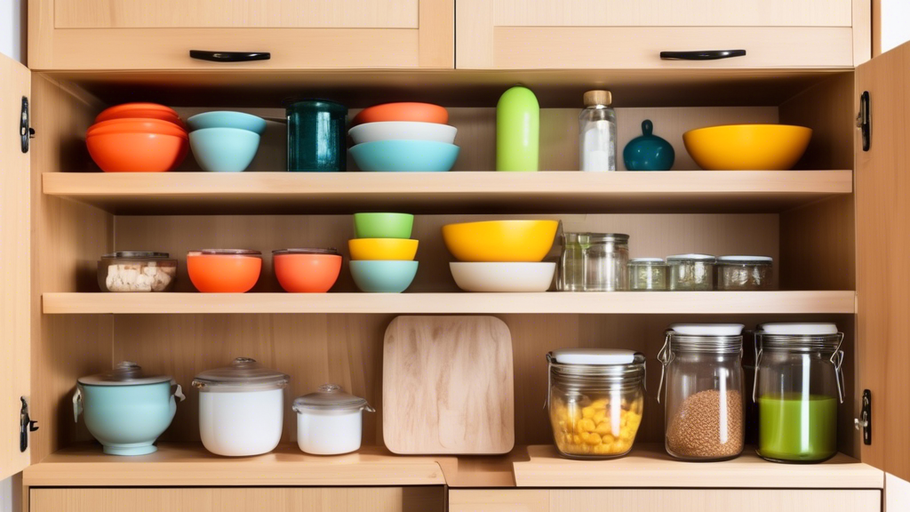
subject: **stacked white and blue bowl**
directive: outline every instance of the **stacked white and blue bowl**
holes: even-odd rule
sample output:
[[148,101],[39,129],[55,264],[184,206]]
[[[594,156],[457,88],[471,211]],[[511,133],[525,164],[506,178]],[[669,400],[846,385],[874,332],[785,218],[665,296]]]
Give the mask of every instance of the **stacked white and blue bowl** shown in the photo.
[[189,131],[189,142],[196,161],[203,170],[217,172],[240,172],[248,169],[258,150],[261,136],[266,128],[266,121],[257,116],[241,112],[227,111],[213,111],[195,115],[186,120]]

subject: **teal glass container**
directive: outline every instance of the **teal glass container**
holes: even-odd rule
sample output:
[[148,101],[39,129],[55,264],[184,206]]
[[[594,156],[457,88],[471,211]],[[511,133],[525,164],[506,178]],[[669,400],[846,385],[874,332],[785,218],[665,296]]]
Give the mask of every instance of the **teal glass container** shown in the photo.
[[516,86],[507,90],[500,98],[497,104],[496,139],[496,171],[537,171],[539,160],[539,103],[534,93],[525,87]]
[[89,431],[103,446],[104,453],[115,455],[142,455],[156,452],[154,442],[171,424],[176,412],[176,399],[185,399],[181,387],[169,376],[146,376],[136,363],[124,361],[111,371],[78,379],[76,392],[73,397],[74,418],[77,422],[81,413]]
[[288,170],[294,172],[331,172],[344,171],[346,167],[346,119],[348,111],[347,107],[335,102],[324,100],[305,100],[290,104],[286,109],[288,128]]
[[653,123],[649,120],[643,120],[642,125],[642,135],[631,140],[625,147],[623,151],[623,158],[627,171],[663,171],[672,169],[675,158],[675,152],[671,144],[663,138],[653,135]]

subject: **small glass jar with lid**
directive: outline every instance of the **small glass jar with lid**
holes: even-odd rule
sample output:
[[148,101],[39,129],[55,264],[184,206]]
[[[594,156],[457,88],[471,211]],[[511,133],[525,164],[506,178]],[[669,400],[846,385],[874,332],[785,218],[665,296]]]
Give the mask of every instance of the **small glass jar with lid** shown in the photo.
[[667,289],[667,265],[663,259],[659,258],[636,258],[630,260],[628,264],[630,289],[634,291],[663,291]]
[[549,365],[548,407],[556,447],[564,457],[581,459],[618,457],[630,452],[642,419],[646,362],[643,354],[629,350],[593,349],[561,349],[546,354]]
[[584,257],[584,291],[617,291],[628,290],[628,277],[627,266],[629,258],[629,235],[616,233],[588,233],[586,247],[583,243]]
[[710,461],[731,459],[741,454],[744,446],[745,426],[742,361],[742,331],[744,326],[740,324],[675,324],[666,332],[665,344],[657,356],[663,367],[657,399],[665,405],[665,447],[670,456],[689,461]]
[[736,255],[734,256],[722,256],[717,259],[717,289],[728,291],[755,291],[771,289],[772,270],[773,258],[765,256],[756,256]]
[[758,404],[759,420],[758,454],[765,459],[780,462],[809,463],[826,461],[837,453],[837,422],[838,404],[844,401],[844,377],[842,369],[845,353],[840,349],[845,335],[832,323],[770,323],[759,326],[755,334],[756,364],[753,400]]
[[703,254],[682,254],[670,256],[666,259],[669,272],[669,289],[673,291],[709,291],[714,289],[714,284],[716,257],[711,255]]
[[562,291],[584,291],[584,252],[589,243],[587,233],[566,233],[561,234],[559,238],[562,246],[557,273],[557,290]]

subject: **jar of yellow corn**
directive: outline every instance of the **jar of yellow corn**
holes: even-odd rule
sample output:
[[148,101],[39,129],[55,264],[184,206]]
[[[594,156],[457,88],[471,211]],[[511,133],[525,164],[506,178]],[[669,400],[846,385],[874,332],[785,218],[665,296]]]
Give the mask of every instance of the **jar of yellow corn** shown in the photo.
[[643,354],[628,350],[590,349],[564,349],[551,352],[547,355],[549,366],[549,396],[548,405],[555,444],[561,454],[570,458],[608,458],[622,456],[630,451],[642,419],[645,369],[645,358]]

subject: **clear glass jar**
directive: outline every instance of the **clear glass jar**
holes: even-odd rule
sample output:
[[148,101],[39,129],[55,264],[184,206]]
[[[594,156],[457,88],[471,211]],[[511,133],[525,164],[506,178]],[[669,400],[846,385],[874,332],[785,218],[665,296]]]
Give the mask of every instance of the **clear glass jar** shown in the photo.
[[645,358],[643,354],[629,350],[585,349],[562,349],[546,354],[549,365],[548,408],[556,447],[562,455],[571,458],[610,458],[624,455],[631,450],[642,418],[644,394]]
[[779,323],[761,325],[755,334],[756,364],[753,400],[759,405],[759,433],[758,454],[765,459],[782,462],[823,462],[837,453],[837,409],[844,397],[844,379],[842,368],[845,353],[840,349],[844,336],[833,323]]
[[717,259],[717,289],[728,291],[758,291],[771,289],[772,270],[773,258],[764,256],[722,256]]
[[602,90],[592,90],[585,93],[583,98],[585,106],[579,117],[579,163],[582,171],[616,171],[617,133],[616,115],[614,109],[610,107],[612,100],[612,95],[610,91]]
[[102,291],[113,292],[162,292],[172,290],[177,274],[177,260],[170,258],[168,253],[162,252],[140,251],[119,251],[114,253],[103,255],[97,264],[97,271],[98,284]]
[[589,233],[587,239],[589,243],[584,252],[584,291],[617,291],[628,290],[628,279],[627,266],[629,258],[629,236],[625,234],[603,233]]
[[662,364],[661,387],[658,391],[658,400],[663,401],[665,408],[665,444],[667,452],[678,459],[694,461],[726,460],[739,456],[743,451],[745,429],[742,360],[742,324],[695,324],[691,325],[674,325],[667,331],[665,343],[657,358]]
[[637,258],[628,261],[629,279],[630,289],[634,291],[663,291],[667,289],[667,266],[663,259],[659,258]]
[[669,273],[669,289],[673,291],[709,291],[714,289],[714,282],[716,258],[710,255],[702,254],[685,254],[681,255],[668,256],[666,260],[668,265]]
[[557,290],[562,291],[584,291],[584,250],[589,244],[587,234],[581,233],[563,233],[560,237],[562,248],[560,256],[557,274]]

